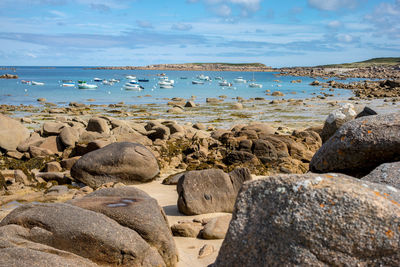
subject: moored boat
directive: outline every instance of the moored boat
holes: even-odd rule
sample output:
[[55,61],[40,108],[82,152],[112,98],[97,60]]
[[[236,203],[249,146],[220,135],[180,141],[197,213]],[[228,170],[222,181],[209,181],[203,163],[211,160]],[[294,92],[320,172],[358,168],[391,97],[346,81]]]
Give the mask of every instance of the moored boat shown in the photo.
[[217,80],[222,80],[224,79],[220,76],[218,76],[213,79]]
[[97,82],[101,82],[104,80],[100,78],[94,78],[93,81]]
[[246,83],[246,80],[243,79],[243,77],[237,77],[239,78],[235,78],[234,81],[236,83]]
[[98,86],[94,84],[80,83],[79,85],[78,83],[78,88],[81,89],[96,89]]
[[143,87],[138,84],[126,83],[125,84],[123,87],[125,90],[138,91],[143,90]]
[[204,84],[204,81],[200,81],[194,80],[193,79],[192,84]]
[[251,83],[250,82],[249,87],[256,88],[261,88],[264,86],[261,84],[255,83]]
[[42,86],[45,84],[42,82],[38,82],[32,81],[31,84],[34,85]]
[[126,79],[135,80],[136,78],[136,76],[132,75],[126,75],[126,77],[125,75]]
[[63,83],[62,86],[65,87],[74,87],[75,85],[75,83],[71,82],[65,82],[67,83]]
[[222,80],[224,81],[219,82],[219,86],[232,86],[232,83],[230,83],[226,80]]
[[31,81],[21,80],[21,83],[24,84],[31,84]]
[[139,82],[149,82],[149,79],[143,78],[142,79],[138,79]]

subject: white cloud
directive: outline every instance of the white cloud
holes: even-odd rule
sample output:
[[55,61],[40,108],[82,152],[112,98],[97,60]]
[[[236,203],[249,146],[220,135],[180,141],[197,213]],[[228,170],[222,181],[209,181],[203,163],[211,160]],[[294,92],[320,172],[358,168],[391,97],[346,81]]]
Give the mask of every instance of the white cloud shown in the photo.
[[328,27],[334,29],[338,28],[342,26],[342,23],[340,21],[336,20],[335,21],[331,21],[328,23]]
[[232,7],[235,6],[239,6],[241,9],[241,15],[243,16],[247,16],[258,11],[260,7],[261,0],[187,0],[188,3],[193,3],[202,2],[216,14],[220,16],[226,17],[232,15]]
[[55,16],[61,18],[66,18],[67,16],[66,14],[60,11],[56,10],[51,10],[48,12]]
[[308,4],[312,7],[320,10],[327,11],[333,11],[338,10],[344,8],[353,8],[357,6],[358,2],[358,0],[308,0]]
[[172,30],[187,31],[192,29],[192,25],[190,24],[179,23],[177,24],[173,24],[171,27]]
[[137,20],[136,22],[139,27],[144,28],[153,28],[153,26],[150,21]]
[[356,40],[356,38],[349,34],[338,34],[337,36],[337,40],[340,42],[346,43],[350,43]]
[[226,17],[230,16],[232,12],[231,8],[227,5],[223,4],[224,5],[220,5],[212,7],[212,10],[219,16]]
[[400,38],[400,19],[399,21],[400,13],[400,0],[397,0],[392,3],[382,3],[375,7],[373,13],[366,15],[365,18],[366,21],[372,24],[375,29],[375,35],[381,36],[382,35],[386,35],[393,39],[394,38]]
[[37,58],[37,55],[36,55],[32,53],[26,53],[26,56],[33,58]]

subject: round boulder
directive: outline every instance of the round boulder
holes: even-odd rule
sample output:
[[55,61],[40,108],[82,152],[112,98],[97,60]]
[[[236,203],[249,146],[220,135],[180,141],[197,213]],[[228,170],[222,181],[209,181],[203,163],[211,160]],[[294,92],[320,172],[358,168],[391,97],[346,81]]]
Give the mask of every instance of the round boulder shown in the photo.
[[152,153],[144,146],[140,144],[127,142],[120,142],[118,143],[114,143],[86,154],[79,159],[73,166],[71,170],[71,174],[75,179],[95,188],[100,187],[102,184],[110,182],[121,182],[125,184],[134,184],[151,181],[159,172],[159,167],[156,159]]
[[26,140],[30,135],[29,130],[19,122],[9,117],[0,114],[0,148],[6,150],[16,150],[19,144]]

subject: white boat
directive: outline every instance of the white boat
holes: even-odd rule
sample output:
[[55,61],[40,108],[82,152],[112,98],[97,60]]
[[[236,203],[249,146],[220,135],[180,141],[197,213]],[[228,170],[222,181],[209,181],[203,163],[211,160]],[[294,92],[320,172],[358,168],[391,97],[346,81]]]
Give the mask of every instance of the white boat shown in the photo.
[[100,78],[94,78],[93,81],[97,82],[101,82],[104,80]]
[[31,84],[31,81],[21,80],[21,83],[24,84]]
[[222,80],[224,81],[219,82],[219,86],[232,86],[232,83],[230,83],[226,80]]
[[110,79],[110,81],[106,80],[104,80],[103,79],[102,84],[106,85],[110,85],[110,86],[114,85],[114,81],[113,83]]
[[243,79],[243,77],[237,77],[239,78],[235,78],[234,81],[236,83],[246,83],[246,80]]
[[213,79],[217,80],[222,80],[224,79],[220,76],[218,76]]
[[34,85],[42,86],[45,84],[42,82],[38,82],[32,81],[31,84]]
[[108,81],[115,83],[121,81],[116,79],[111,79]]
[[122,87],[126,90],[137,91],[143,90],[143,86],[142,88],[139,84],[125,83],[124,87]]
[[75,83],[63,83],[62,86],[65,87],[74,87],[75,85]]
[[161,86],[159,87],[165,89],[169,89],[173,88],[173,85],[169,84],[162,84],[158,86]]
[[81,89],[96,89],[98,86],[94,84],[80,83],[82,84],[78,84],[78,88]]
[[168,80],[170,79],[166,76],[163,76],[158,78],[159,80],[158,84],[161,85],[159,84],[169,83],[170,85],[174,85],[174,80]]
[[256,88],[261,88],[264,86],[261,84],[255,83],[251,83],[250,82],[249,87]]
[[202,74],[200,75],[199,75],[196,77],[200,80],[209,81],[211,81],[210,77],[208,76],[206,76]]
[[124,77],[126,77],[126,79],[135,80],[136,78],[136,76],[132,75],[128,75]]
[[198,81],[194,80],[193,82],[192,80],[192,84],[204,84],[204,81]]

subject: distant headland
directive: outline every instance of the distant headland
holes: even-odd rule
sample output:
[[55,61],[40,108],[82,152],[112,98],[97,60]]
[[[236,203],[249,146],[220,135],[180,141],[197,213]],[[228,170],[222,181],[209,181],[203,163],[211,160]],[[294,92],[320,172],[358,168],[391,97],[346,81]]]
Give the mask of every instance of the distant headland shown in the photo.
[[193,71],[238,71],[261,72],[268,72],[273,71],[273,68],[265,65],[261,63],[185,63],[183,64],[159,64],[144,66],[129,66],[111,67],[113,66],[105,67],[98,67],[86,68],[89,69],[112,69],[135,70],[170,70]]

